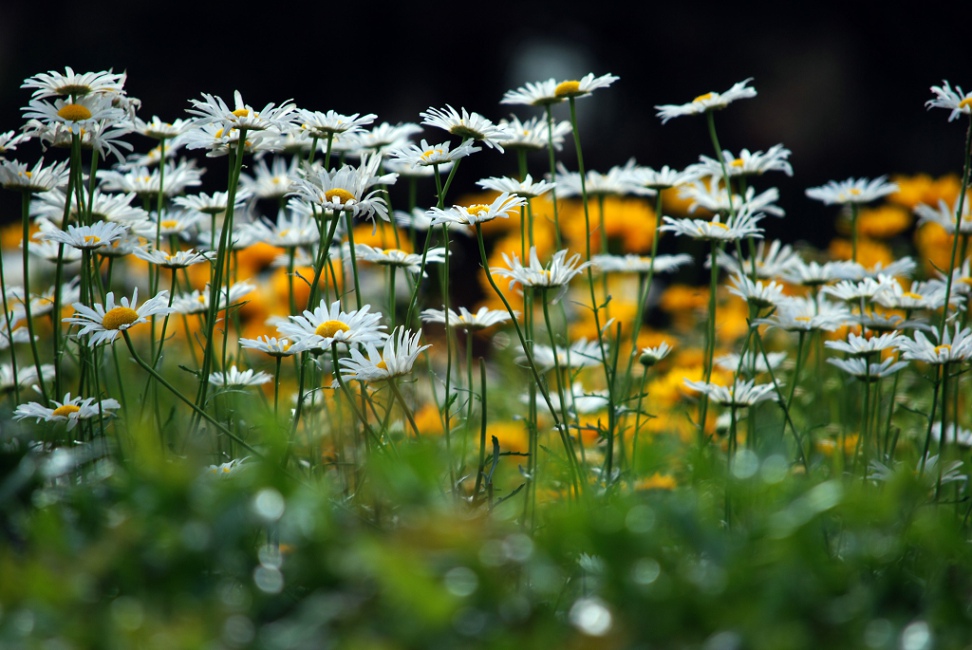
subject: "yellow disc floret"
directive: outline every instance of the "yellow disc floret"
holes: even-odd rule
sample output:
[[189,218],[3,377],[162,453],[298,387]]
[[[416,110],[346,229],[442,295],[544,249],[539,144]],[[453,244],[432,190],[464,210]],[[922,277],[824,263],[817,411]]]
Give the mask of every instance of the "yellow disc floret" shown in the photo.
[[557,97],[568,97],[576,95],[580,92],[580,82],[576,80],[568,80],[561,82],[555,89],[553,94]]
[[937,356],[943,353],[947,354],[951,352],[951,345],[947,344],[943,344],[935,347],[934,350],[934,354]]
[[76,405],[72,404],[65,404],[53,410],[52,416],[68,417],[70,414],[80,412],[80,407]]
[[960,101],[957,106],[958,109],[972,109],[972,96],[969,96]]
[[327,202],[334,203],[347,204],[352,201],[356,200],[354,195],[350,192],[342,188],[334,188],[325,192],[325,199]]
[[79,104],[68,103],[61,107],[57,112],[58,117],[68,121],[75,122],[91,119],[92,115],[91,111],[83,105]]
[[162,220],[160,224],[162,228],[167,229],[173,229],[179,227],[179,221],[175,219],[166,219]]
[[136,311],[128,307],[120,306],[109,310],[102,319],[102,326],[107,330],[118,330],[124,326],[133,324],[139,317]]
[[344,322],[337,320],[329,320],[320,324],[315,330],[316,335],[326,338],[332,338],[339,332],[345,332],[350,330],[350,327]]
[[696,97],[693,101],[693,103],[699,103],[713,98],[713,94],[711,91]]
[[233,115],[239,118],[249,117],[251,112],[249,109],[243,108],[239,108],[232,111]]

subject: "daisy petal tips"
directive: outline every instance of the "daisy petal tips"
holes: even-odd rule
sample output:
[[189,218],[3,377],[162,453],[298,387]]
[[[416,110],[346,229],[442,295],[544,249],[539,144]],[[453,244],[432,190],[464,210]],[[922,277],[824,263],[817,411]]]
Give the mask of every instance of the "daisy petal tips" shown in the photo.
[[674,104],[655,106],[658,111],[657,117],[661,118],[663,124],[675,117],[686,115],[704,114],[710,111],[724,108],[735,100],[756,97],[757,91],[748,85],[753,79],[749,78],[735,84],[728,90],[723,93],[713,92],[708,92],[698,96],[691,102],[679,105]]

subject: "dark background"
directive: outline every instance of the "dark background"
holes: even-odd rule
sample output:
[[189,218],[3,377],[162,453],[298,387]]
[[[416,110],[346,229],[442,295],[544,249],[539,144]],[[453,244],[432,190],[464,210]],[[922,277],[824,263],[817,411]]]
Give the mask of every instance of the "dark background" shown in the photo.
[[[779,185],[787,219],[770,224],[772,236],[818,240],[833,227],[834,211],[804,197],[803,189],[848,177],[925,172],[935,176],[960,170],[965,120],[948,124],[946,110],[925,111],[930,86],[948,79],[953,85],[972,86],[969,26],[972,11],[966,3],[745,3],[584,3],[317,3],[305,6],[280,3],[134,3],[111,0],[90,0],[80,3],[5,2],[0,9],[0,132],[19,128],[29,92],[19,87],[25,77],[70,65],[78,72],[109,69],[128,71],[127,91],[143,101],[141,117],[184,118],[188,100],[205,91],[230,100],[236,88],[252,106],[291,99],[305,109],[378,114],[378,122],[420,121],[419,113],[431,106],[463,107],[497,120],[515,111],[522,120],[535,114],[537,109],[499,105],[504,92],[528,81],[609,73],[621,77],[613,86],[578,102],[587,168],[602,171],[635,157],[641,165],[683,167],[712,152],[703,119],[683,116],[662,126],[652,106],[684,103],[709,90],[721,91],[750,76],[760,96],[736,104],[716,116],[723,146],[735,152],[744,147],[758,151],[780,142],[792,150],[793,180],[777,174],[763,181]],[[481,176],[513,173],[515,160],[486,151],[473,157],[457,179],[457,190],[470,191]],[[19,215],[19,198],[2,191],[0,205],[4,222]],[[207,180],[221,189],[223,164],[211,161]],[[40,152],[26,146],[12,156],[32,164]],[[445,132],[429,128],[424,136],[436,142],[447,138]],[[151,143],[132,135],[132,143],[143,152]],[[563,156],[571,167],[573,147],[568,145]],[[546,167],[539,159],[532,167],[535,175]]]

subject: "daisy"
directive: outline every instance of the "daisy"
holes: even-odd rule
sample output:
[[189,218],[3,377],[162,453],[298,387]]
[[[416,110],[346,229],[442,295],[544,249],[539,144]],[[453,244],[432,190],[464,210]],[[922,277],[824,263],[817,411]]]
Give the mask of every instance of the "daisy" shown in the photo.
[[[173,199],[174,204],[187,210],[192,210],[206,214],[215,215],[221,215],[227,210],[229,197],[228,192],[216,192],[212,194],[200,193],[196,195],[181,196]],[[242,210],[245,200],[250,197],[247,191],[238,190],[235,196],[234,211]]]
[[287,338],[278,338],[264,335],[256,339],[240,338],[239,342],[242,348],[257,350],[275,358],[294,355],[295,353],[292,349],[292,342]]
[[668,356],[672,349],[667,341],[663,341],[656,346],[645,347],[641,349],[639,357],[639,363],[645,367],[649,368],[655,365]]
[[579,80],[567,80],[559,82],[552,78],[545,81],[533,83],[529,82],[519,89],[507,91],[500,103],[511,104],[541,106],[562,102],[566,99],[585,96],[600,88],[609,86],[620,78],[609,73],[595,78],[594,73],[590,73]]
[[543,180],[534,182],[531,175],[527,174],[525,178],[521,181],[515,178],[505,177],[492,177],[478,181],[476,184],[485,189],[493,190],[498,192],[512,194],[525,198],[535,198],[541,196],[551,190],[555,187],[555,183]]
[[557,302],[567,290],[567,284],[582,271],[592,264],[588,262],[581,262],[581,254],[575,254],[567,259],[568,250],[562,250],[555,253],[553,257],[547,265],[541,265],[535,246],[530,248],[528,265],[524,266],[518,256],[514,253],[511,258],[503,252],[503,258],[509,268],[502,268],[490,269],[493,274],[511,279],[509,285],[511,289],[517,284],[526,287],[546,289],[556,288],[560,289],[552,302]]
[[[956,214],[958,210],[958,200],[951,206],[942,199],[939,199],[937,208],[924,204],[915,205],[914,211],[918,216],[918,227],[928,223],[934,223],[941,227],[949,234],[954,234],[956,229]],[[963,202],[963,211],[958,224],[960,235],[972,235],[972,201],[966,200]]]
[[248,195],[258,199],[264,199],[279,200],[288,194],[293,181],[299,177],[298,166],[298,159],[294,156],[289,162],[282,155],[273,158],[272,166],[268,166],[265,158],[258,160],[252,176],[243,172],[240,176],[240,187],[246,191]]
[[735,84],[727,91],[723,93],[713,92],[708,92],[697,97],[690,103],[679,105],[668,105],[654,106],[658,110],[657,117],[661,117],[663,125],[676,116],[703,114],[714,110],[723,109],[735,100],[755,97],[758,93],[755,89],[748,86],[753,78],[749,78]]
[[[122,163],[125,159],[125,152],[131,152],[134,146],[123,140],[131,131],[127,121],[115,122],[102,120],[89,123],[80,129],[80,141],[82,149],[97,151],[103,159],[113,155]],[[75,136],[72,126],[57,122],[46,123],[36,119],[30,119],[24,127],[24,133],[39,140],[44,148],[51,147],[69,149]]]
[[[183,134],[195,126],[194,122],[190,120],[177,119],[171,122],[164,122],[157,116],[153,116],[151,121],[147,122],[137,117],[134,118],[132,131],[156,140],[171,140]],[[172,143],[167,142],[166,148],[172,147]]]
[[228,370],[212,373],[209,377],[209,383],[215,386],[228,387],[234,387],[257,386],[273,381],[273,377],[267,373],[261,372],[255,372],[251,369],[243,371],[238,370],[237,365],[232,365]]
[[841,271],[845,274],[845,278],[851,280],[862,280],[866,278],[877,279],[881,276],[898,277],[910,277],[918,267],[914,259],[908,256],[903,256],[886,265],[880,261],[876,262],[872,267],[868,268],[857,262],[847,261],[840,266]]
[[[769,279],[782,276],[801,261],[790,245],[784,245],[778,239],[770,242],[763,240],[758,243],[755,259],[756,277],[763,279]],[[716,256],[716,262],[721,267],[735,273],[749,274],[754,266],[752,259],[738,260],[735,255],[731,255],[722,250],[718,250]]]
[[68,99],[56,99],[53,104],[39,99],[31,100],[27,107],[23,108],[24,119],[36,119],[46,125],[64,128],[74,134],[80,134],[82,130],[87,130],[96,127],[96,123],[101,122],[118,124],[124,121],[127,117],[124,111],[114,106],[111,97],[103,94],[92,94],[80,97],[73,101]]
[[[212,158],[226,156],[238,150],[241,131],[235,128],[227,128],[215,123],[201,125],[197,123],[195,127],[185,132],[182,137],[185,148],[190,150],[203,149],[207,150],[206,156]],[[248,131],[244,143],[244,154],[253,154],[263,152],[280,151],[284,145],[274,137],[272,132],[262,131]]]
[[828,358],[827,362],[835,366],[850,375],[864,382],[871,383],[895,373],[906,367],[908,363],[901,361],[895,362],[893,358],[889,358],[882,361],[869,363],[865,357],[852,357],[847,359]]
[[766,384],[758,385],[752,380],[741,380],[737,379],[731,387],[727,387],[705,382],[699,382],[685,379],[684,384],[693,390],[707,395],[710,400],[722,406],[734,408],[745,408],[770,398],[777,392],[773,384]]
[[410,373],[419,354],[426,349],[431,348],[431,344],[419,345],[420,332],[411,333],[403,327],[397,327],[385,341],[381,352],[370,342],[365,345],[366,356],[354,347],[349,349],[350,358],[339,358],[341,376],[346,380],[354,380],[364,382],[383,381]]
[[847,307],[842,304],[835,304],[823,299],[818,302],[808,298],[800,298],[792,297],[781,301],[771,316],[753,321],[757,324],[764,324],[793,332],[834,331],[851,321],[851,314]]
[[695,167],[690,167],[682,171],[672,169],[664,165],[659,171],[649,167],[635,165],[630,169],[629,176],[632,183],[639,186],[657,191],[681,186],[698,179],[698,174]]
[[[485,329],[494,325],[507,322],[511,320],[509,312],[502,310],[491,310],[486,307],[480,307],[476,313],[471,313],[464,307],[460,307],[458,313],[449,308],[447,315],[445,310],[426,309],[421,312],[421,320],[426,323],[436,323],[447,324],[451,327],[468,331]],[[518,315],[518,311],[513,313]]]
[[458,221],[435,221],[435,212],[429,211],[419,208],[415,208],[410,213],[402,211],[396,211],[394,217],[397,224],[401,227],[410,231],[414,230],[423,232],[427,231],[433,227],[439,228],[444,225],[450,233],[456,233],[468,237],[472,237],[473,233],[465,224]]
[[69,172],[67,160],[44,167],[44,162],[42,158],[31,170],[25,163],[4,160],[0,161],[0,186],[8,189],[31,193],[41,193],[66,185],[68,180]]
[[126,73],[114,73],[111,69],[107,71],[80,73],[75,73],[71,67],[66,66],[63,74],[53,70],[35,75],[25,80],[20,88],[34,88],[32,95],[35,99],[54,97],[79,96],[100,93],[121,93],[126,80]]
[[196,252],[192,250],[182,250],[172,253],[168,253],[164,251],[142,247],[136,247],[132,253],[139,258],[161,267],[170,269],[183,268],[200,263],[212,261],[212,253],[208,252]]
[[419,145],[407,143],[388,151],[388,155],[392,158],[418,166],[427,166],[440,165],[444,163],[451,163],[481,150],[481,148],[474,146],[472,141],[463,141],[456,149],[451,149],[451,143],[445,142],[430,146],[426,140],[422,139]]
[[519,196],[515,196],[504,192],[497,197],[491,204],[478,204],[470,206],[461,206],[455,205],[447,210],[433,208],[428,211],[432,226],[452,223],[471,226],[493,220],[497,218],[509,218],[509,213],[526,204],[526,200]]
[[[355,253],[358,261],[364,261],[380,265],[404,268],[414,274],[418,274],[422,269],[422,254],[410,253],[397,249],[385,249],[374,247],[364,244],[355,244]],[[425,264],[445,263],[445,248],[441,247],[428,248],[425,258]],[[423,271],[423,277],[428,276]]]
[[278,107],[270,102],[259,112],[243,102],[240,92],[237,89],[234,93],[234,109],[230,108],[220,97],[202,93],[203,100],[190,100],[192,107],[186,111],[199,117],[196,123],[201,124],[219,123],[225,129],[234,129],[253,131],[272,129],[280,131],[285,130],[292,124],[293,114],[297,107],[288,100]]
[[859,281],[847,280],[842,281],[833,286],[824,287],[822,293],[847,303],[856,304],[863,300],[867,302],[872,302],[878,294],[887,291],[892,284],[898,284],[892,276],[881,275],[876,278],[866,277]]
[[572,133],[572,126],[569,121],[554,121],[552,131],[548,122],[543,116],[534,117],[522,122],[515,115],[507,119],[500,120],[499,126],[508,132],[510,138],[502,142],[507,149],[540,151],[546,149],[552,141],[554,149],[558,151],[562,149],[566,136]]
[[603,273],[647,273],[653,269],[655,273],[664,273],[673,272],[684,266],[695,260],[689,254],[664,255],[658,255],[654,257],[628,254],[622,256],[602,254],[592,256],[591,263]]
[[730,177],[761,175],[769,171],[780,171],[789,176],[793,177],[793,170],[788,160],[792,152],[779,143],[765,152],[751,152],[747,149],[743,149],[737,158],[728,150],[722,150],[723,162],[701,155],[700,162],[695,167],[701,176],[723,177],[723,164],[726,174]]
[[587,196],[622,196],[630,194],[654,194],[654,192],[634,183],[631,176],[631,171],[634,166],[634,161],[630,160],[625,166],[614,166],[605,173],[601,173],[594,170],[587,171],[584,177],[583,182],[579,173],[569,172],[562,164],[558,164],[558,172],[556,178],[558,196],[563,198],[576,197],[581,197],[586,190]]
[[299,316],[289,316],[289,321],[280,323],[277,328],[280,333],[294,341],[293,351],[322,350],[336,343],[355,344],[382,343],[388,335],[380,330],[386,329],[380,322],[382,315],[378,313],[370,313],[370,305],[365,305],[362,309],[346,313],[340,310],[340,301],[335,301],[327,308],[323,299],[319,306],[312,311],[306,310]]
[[65,244],[80,250],[95,250],[125,236],[128,230],[120,224],[106,221],[99,221],[87,226],[79,226],[69,225],[66,232],[55,228],[44,229],[40,236],[47,240]]
[[[876,295],[874,300],[877,304],[890,309],[912,310],[917,309],[936,310],[944,306],[945,294],[945,284],[929,282],[913,282],[908,289],[904,289],[898,282],[888,285],[886,290]],[[952,294],[949,300],[951,304],[958,304],[961,300],[961,296]]]
[[375,152],[400,148],[408,144],[410,137],[422,132],[422,127],[414,123],[401,123],[394,125],[385,122],[369,131],[353,134],[359,148]]
[[154,240],[157,236],[165,238],[174,236],[188,239],[203,219],[204,215],[200,212],[192,211],[168,211],[162,220],[158,221],[155,215],[144,221],[135,223],[131,229],[134,233],[148,239]]
[[463,140],[476,140],[503,153],[502,143],[510,137],[505,128],[493,124],[490,120],[475,112],[471,113],[467,112],[465,108],[461,108],[461,114],[448,104],[445,109],[438,109],[431,107],[420,115],[423,119],[422,124],[437,127],[447,131]]
[[[31,313],[33,317],[47,315],[53,311],[54,301],[55,287],[51,286],[47,290],[40,294],[31,296]],[[74,302],[80,300],[80,279],[76,277],[71,280],[61,285],[60,301],[62,305]]]
[[183,194],[187,188],[201,185],[204,169],[197,168],[194,162],[183,161],[176,163],[166,164],[163,170],[156,168],[152,170],[144,166],[129,167],[126,171],[106,170],[98,170],[99,187],[104,191],[113,192],[133,193],[140,198],[157,196],[161,190],[166,197],[174,197]]
[[864,357],[897,347],[898,343],[905,338],[895,330],[878,336],[867,337],[858,335],[853,332],[849,333],[846,341],[825,341],[825,347],[844,353],[851,357]]
[[[149,219],[148,211],[130,204],[136,197],[135,193],[117,194],[107,194],[96,189],[91,197],[91,202],[84,207],[91,212],[91,219],[114,222],[129,225]],[[32,206],[32,215],[45,218],[55,223],[61,223],[64,213],[66,198],[65,193],[58,189],[54,189],[38,195],[36,205]],[[81,223],[77,202],[71,201],[68,222]]]
[[397,174],[389,174],[379,177],[375,175],[381,162],[380,155],[372,155],[362,160],[358,167],[344,166],[335,171],[311,168],[304,168],[301,178],[295,180],[291,188],[291,194],[309,203],[316,204],[322,209],[334,212],[349,212],[353,217],[362,216],[374,220],[376,215],[384,220],[389,221],[387,206],[381,190],[368,191],[374,184],[392,184],[397,178]]
[[810,287],[818,287],[839,280],[849,279],[848,268],[852,263],[848,261],[833,261],[820,264],[814,261],[806,262],[796,256],[793,262],[780,272],[782,279],[789,283]]
[[953,442],[959,446],[968,448],[972,447],[972,431],[958,426],[953,423],[946,424],[944,436],[942,434],[942,423],[939,421],[933,424],[931,428],[931,435],[934,440],[940,443],[946,443]]
[[[13,367],[9,364],[4,364],[0,366],[0,394],[5,394],[14,390],[15,386],[24,387],[29,387],[38,383],[37,378],[37,369],[32,365],[28,367],[21,367],[17,369],[17,376],[14,376]],[[42,380],[45,384],[53,379],[56,370],[52,364],[41,364],[41,371]]]
[[17,420],[29,418],[35,418],[37,422],[45,421],[66,422],[69,431],[76,427],[80,420],[94,418],[102,414],[109,415],[114,411],[120,408],[120,404],[114,399],[105,399],[97,402],[91,397],[82,400],[81,396],[73,398],[68,392],[62,402],[51,400],[55,407],[51,408],[45,407],[36,402],[32,402],[18,406],[14,413],[13,418]]
[[301,129],[307,132],[313,137],[324,139],[332,137],[336,134],[364,132],[363,127],[372,124],[377,116],[373,114],[361,116],[357,113],[349,116],[330,110],[325,113],[297,108],[295,118]]
[[761,281],[754,282],[746,275],[739,273],[734,273],[730,279],[729,292],[744,299],[748,304],[758,309],[765,309],[776,306],[785,296],[783,286],[773,280],[766,284]]
[[[562,369],[569,368],[583,368],[601,364],[603,359],[600,347],[597,341],[588,342],[587,338],[581,338],[568,348],[558,346],[554,348],[539,344],[534,345],[533,355],[534,361],[539,369],[544,371],[553,369],[558,366]],[[526,361],[526,357],[522,356],[516,360],[521,363]]]
[[707,241],[734,241],[748,237],[762,238],[763,229],[756,225],[763,215],[746,211],[729,218],[724,224],[721,220],[721,215],[716,215],[712,220],[696,219],[678,219],[668,216],[662,216],[664,224],[658,229],[662,232],[673,232],[677,235],[683,235],[695,239]]
[[759,373],[765,373],[779,368],[788,355],[786,352],[769,352],[765,355],[751,352],[747,352],[742,355],[732,353],[721,355],[714,360],[719,367],[728,372],[734,373],[739,370],[744,373],[754,372]]
[[[603,410],[609,405],[609,394],[607,390],[593,391],[588,390],[579,382],[574,382],[571,387],[570,392],[567,396],[568,410],[575,414],[588,414]],[[552,406],[554,412],[558,413],[562,410],[559,393],[553,392],[549,395],[550,405],[544,399],[537,404],[548,412]],[[530,399],[529,395],[521,395],[521,403],[528,404]]]
[[954,333],[950,333],[946,327],[943,334],[938,328],[934,328],[931,334],[932,338],[928,338],[920,331],[914,332],[914,339],[903,338],[899,340],[897,347],[902,353],[902,359],[914,360],[936,365],[968,361],[972,356],[972,329],[966,327],[960,329],[960,324],[955,324]]
[[12,130],[0,134],[0,160],[3,160],[5,154],[16,150],[17,146],[26,142],[31,138],[26,133],[17,133]]
[[206,471],[208,475],[224,477],[229,476],[241,470],[244,466],[243,463],[250,457],[245,457],[243,458],[235,459],[216,465],[209,465]]
[[437,174],[441,175],[445,175],[449,173],[454,165],[454,163],[448,162],[433,166],[421,165],[416,165],[409,161],[401,159],[387,159],[384,164],[385,169],[390,172],[394,172],[403,177],[416,179],[421,178],[431,178]]
[[31,342],[29,331],[26,327],[17,327],[20,321],[24,319],[26,314],[21,310],[16,310],[12,312],[9,324],[10,329],[8,329],[8,323],[6,318],[0,318],[0,350],[4,350],[9,349],[12,344],[24,343]]
[[748,187],[743,195],[733,194],[730,201],[729,193],[725,189],[720,187],[717,178],[710,178],[708,183],[698,180],[687,183],[680,188],[679,196],[692,202],[689,211],[693,213],[700,208],[713,212],[725,214],[732,212],[750,211],[756,213],[763,213],[781,217],[785,215],[785,211],[775,204],[779,197],[779,191],[775,188],[770,188],[757,195],[753,187]]
[[808,189],[804,192],[810,198],[821,201],[827,205],[866,204],[898,191],[898,185],[886,182],[886,176],[882,176],[872,180],[863,178],[857,179],[851,178],[844,181],[831,181],[823,186]]
[[135,288],[131,301],[126,297],[122,297],[120,305],[116,306],[113,292],[108,292],[104,306],[97,303],[91,308],[78,301],[72,305],[75,311],[75,316],[62,319],[66,323],[80,325],[79,338],[91,333],[88,344],[93,347],[100,344],[113,342],[119,333],[137,324],[147,322],[149,316],[169,314],[172,310],[168,306],[168,290],[163,290],[136,310],[138,288]]
[[248,236],[257,241],[287,249],[303,246],[312,246],[320,241],[320,228],[311,213],[286,210],[278,213],[276,224],[264,218],[257,222],[243,225],[243,230],[248,231]]
[[938,107],[951,110],[949,121],[950,122],[958,118],[962,114],[968,115],[972,114],[972,92],[966,94],[960,86],[956,86],[953,90],[948,81],[944,79],[943,86],[932,86],[931,91],[935,94],[935,98],[925,103],[927,109]]

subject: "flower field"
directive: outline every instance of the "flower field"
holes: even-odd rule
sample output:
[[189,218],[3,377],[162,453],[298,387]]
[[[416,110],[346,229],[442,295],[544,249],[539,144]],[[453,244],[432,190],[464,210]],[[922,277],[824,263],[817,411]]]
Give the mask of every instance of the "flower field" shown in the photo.
[[[532,82],[507,92],[487,114],[514,111],[499,122],[462,107],[428,107],[411,124],[299,107],[289,100],[258,106],[201,92],[166,122],[125,92],[126,74],[65,69],[26,78],[22,126],[0,134],[0,186],[21,196],[22,213],[2,228],[0,357],[0,646],[34,648],[700,648],[705,650],[835,648],[923,650],[972,647],[970,359],[972,95],[946,81],[930,89],[926,118],[955,133],[953,175],[852,178],[805,189],[802,206],[783,206],[772,178],[798,174],[783,143],[759,152],[720,139],[717,126],[760,99],[752,79],[655,109],[659,129],[705,129],[713,147],[684,169],[625,161],[603,172],[585,168],[581,114],[590,95],[612,93],[614,74]],[[827,247],[766,236],[807,206],[822,203],[833,215]],[[508,175],[471,178],[470,157],[495,159]]]

